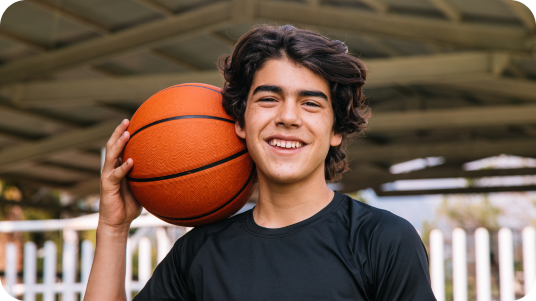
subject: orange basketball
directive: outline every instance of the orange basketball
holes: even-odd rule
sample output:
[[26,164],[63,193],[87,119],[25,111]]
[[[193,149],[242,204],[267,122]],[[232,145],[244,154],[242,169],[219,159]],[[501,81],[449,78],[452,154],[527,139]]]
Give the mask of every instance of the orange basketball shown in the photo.
[[244,205],[251,196],[255,188],[254,180],[255,166],[249,155],[244,141],[235,134],[234,120],[227,115],[221,105],[222,101],[221,89],[207,84],[188,83],[169,87],[153,95],[140,106],[132,118],[128,129],[131,137],[124,150],[123,161],[129,158],[133,159],[134,165],[126,178],[134,195],[146,210],[166,222],[182,226],[196,226],[210,223],[226,218],[235,213]]

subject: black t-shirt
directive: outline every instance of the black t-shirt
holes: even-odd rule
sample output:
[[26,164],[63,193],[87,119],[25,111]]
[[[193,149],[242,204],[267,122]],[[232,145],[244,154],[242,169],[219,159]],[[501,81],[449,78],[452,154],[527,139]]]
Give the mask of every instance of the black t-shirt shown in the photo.
[[387,211],[375,208],[336,192],[333,201],[312,217],[287,227],[272,229],[261,227],[255,223],[251,210],[222,221],[195,228],[179,239],[165,258],[157,267],[152,277],[136,297],[134,301],[151,300],[231,300],[235,301],[274,300],[369,300],[380,301],[411,300],[428,301],[435,300],[430,285],[427,254],[420,238],[413,226],[405,220]]

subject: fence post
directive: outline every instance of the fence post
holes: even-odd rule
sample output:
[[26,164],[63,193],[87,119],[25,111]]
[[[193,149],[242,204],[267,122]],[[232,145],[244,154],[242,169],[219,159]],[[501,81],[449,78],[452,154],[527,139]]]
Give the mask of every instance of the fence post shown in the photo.
[[127,238],[126,255],[126,264],[125,285],[126,297],[127,301],[131,301],[132,297],[132,260],[134,249],[134,247],[131,238]]
[[513,242],[512,231],[507,228],[500,228],[498,235],[499,259],[499,267],[500,289],[500,301],[514,301],[515,297],[514,286],[514,271],[513,248]]
[[24,285],[24,301],[34,301],[36,298],[34,290],[36,282],[36,263],[37,259],[36,244],[32,242],[26,242],[24,245],[24,259],[23,257],[24,265],[23,281]]
[[138,279],[140,291],[143,286],[144,286],[151,276],[152,272],[151,255],[151,243],[150,239],[146,237],[142,237],[139,241],[138,265]]
[[76,272],[76,249],[75,238],[76,234],[73,230],[69,229],[65,229],[64,234],[65,240],[63,250],[62,270],[63,276],[63,286],[62,301],[75,301],[76,296],[75,295],[76,293],[73,288],[75,282]]
[[56,283],[56,275],[57,253],[57,249],[55,243],[51,241],[46,241],[44,245],[44,260],[43,281],[44,285],[43,296],[43,301],[56,301],[54,288]]
[[6,243],[5,270],[5,274],[6,292],[12,296],[14,296],[13,288],[17,281],[17,252],[16,247],[14,243]]
[[525,227],[522,232],[523,256],[524,283],[525,296],[527,295],[536,281],[536,230],[532,227]]
[[94,256],[94,250],[93,243],[87,240],[83,240],[81,248],[81,281],[82,285],[81,300],[84,297],[91,269]]
[[467,259],[466,234],[464,230],[460,228],[455,228],[452,233],[452,258],[453,280],[453,301],[468,301],[467,276]]
[[487,229],[483,228],[478,228],[475,232],[475,246],[476,268],[477,296],[477,301],[491,301],[491,281],[490,260],[490,256],[489,233]]
[[444,263],[444,254],[443,250],[444,246],[444,240],[442,232],[437,229],[433,229],[430,234],[430,260],[431,280],[431,284],[434,294],[438,301],[445,301],[445,286]]

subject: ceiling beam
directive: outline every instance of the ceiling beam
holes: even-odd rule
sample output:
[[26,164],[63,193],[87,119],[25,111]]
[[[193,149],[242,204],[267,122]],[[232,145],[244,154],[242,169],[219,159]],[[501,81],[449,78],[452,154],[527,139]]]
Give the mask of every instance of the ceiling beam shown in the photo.
[[446,85],[471,92],[481,92],[496,96],[498,95],[527,100],[534,101],[536,100],[536,81],[527,79],[511,78],[491,78],[484,80],[473,80],[465,82],[449,83]]
[[512,11],[523,23],[527,28],[533,32],[536,30],[536,27],[535,18],[533,14],[530,9],[526,7],[523,3],[513,0],[501,0],[505,3],[510,7]]
[[41,106],[84,105],[93,103],[97,101],[132,100],[143,101],[158,91],[177,84],[188,82],[200,82],[220,86],[223,84],[223,79],[219,71],[171,73],[166,74],[120,77],[115,78],[99,79],[65,80],[61,81],[41,82],[37,82],[26,84],[19,84],[4,88],[0,93],[11,99],[14,105],[21,107]]
[[61,17],[76,24],[78,24],[88,29],[101,34],[107,34],[111,32],[109,29],[102,25],[88,19],[78,14],[42,1],[43,0],[27,0],[24,2],[28,2],[35,6],[40,8],[50,13]]
[[175,13],[170,9],[154,1],[150,0],[133,0],[133,1],[142,5],[165,16],[170,17],[174,15]]
[[381,0],[359,0],[363,3],[374,10],[380,13],[387,13],[389,9],[389,5],[383,1]]
[[13,33],[9,32],[2,28],[1,30],[0,28],[0,38],[8,41],[15,44],[18,44],[30,49],[35,52],[40,53],[47,51],[47,47],[36,42],[32,41]]
[[230,21],[232,8],[232,4],[228,2],[220,2],[167,18],[121,31],[110,35],[80,43],[40,55],[8,63],[0,67],[0,83],[11,82],[29,78],[34,76],[53,72],[83,64],[95,63],[123,53],[153,46],[181,37],[196,35],[202,32],[209,32],[221,28]]
[[512,105],[508,106],[467,107],[452,109],[443,109],[420,111],[398,112],[378,112],[370,118],[367,133],[377,134],[378,133],[393,133],[407,131],[443,129],[455,129],[481,127],[536,124],[536,105]]
[[175,65],[190,71],[200,71],[200,68],[188,61],[180,58],[175,55],[172,54],[164,51],[155,49],[151,49],[148,53],[153,56],[157,58],[171,63]]
[[73,199],[75,199],[94,194],[99,194],[100,190],[100,178],[94,178],[96,179],[92,179],[81,182],[72,187],[64,189],[63,190]]
[[345,8],[324,6],[317,8],[295,2],[273,1],[258,1],[257,17],[260,19],[256,22],[267,22],[290,23],[309,27],[314,26],[329,28],[362,34],[370,33],[402,38],[428,43],[447,44],[460,47],[478,49],[489,49],[523,51],[530,51],[530,46],[526,43],[531,34],[523,27],[482,24],[470,24],[466,23],[456,24],[450,21],[424,17],[419,17],[390,14],[379,14],[352,8]]
[[386,171],[380,172],[375,168],[369,164],[362,164],[357,166],[352,166],[352,171],[344,175],[341,181],[343,187],[345,191],[355,191],[372,187],[379,187],[385,183],[401,180],[441,179],[448,178],[473,178],[492,177],[511,176],[536,175],[536,168],[495,169],[469,170],[463,170],[460,166],[442,165],[402,174],[392,174]]
[[464,194],[487,193],[514,192],[531,191],[536,191],[536,185],[531,185],[529,186],[519,186],[497,187],[472,187],[468,188],[448,189],[441,189],[419,190],[397,191],[382,191],[380,187],[375,187],[374,189],[377,195],[381,197],[388,196],[400,196],[423,195],[448,194]]
[[396,174],[392,174],[387,171],[381,171],[368,164],[362,164],[352,167],[352,171],[344,175],[341,182],[346,191],[354,191],[371,187],[376,187],[382,184],[399,180],[437,179],[444,178],[479,178],[486,177],[507,176],[536,175],[536,168],[497,169],[489,169],[465,171],[460,166],[446,165],[442,165],[406,173]]
[[[48,106],[83,103],[85,104],[100,100],[115,100],[132,99],[143,100],[160,90],[169,86],[185,82],[201,82],[219,86],[224,83],[219,71],[211,71],[184,73],[173,73],[154,75],[147,75],[100,79],[91,79],[52,81],[43,81],[17,84],[0,88],[0,94],[10,99],[17,107]],[[429,55],[397,58],[366,60],[366,65],[369,71],[366,87],[378,87],[402,84],[431,84],[466,81],[492,77],[492,70],[496,69],[499,54],[491,54],[484,52],[468,52],[462,53]]]
[[16,117],[24,117],[41,122],[54,125],[61,127],[65,129],[75,129],[80,127],[80,125],[72,122],[66,121],[59,119],[28,111],[22,110],[23,109],[14,108],[1,104],[0,105],[0,109],[2,113],[6,113],[12,115]]
[[414,159],[437,156],[445,157],[448,163],[449,160],[458,161],[462,160],[469,161],[504,154],[531,157],[536,157],[536,141],[533,139],[504,139],[500,140],[485,140],[444,142],[440,143],[412,144],[367,145],[356,143],[346,151],[351,162],[388,162],[392,164]]
[[32,143],[28,143],[0,150],[0,172],[12,171],[21,168],[34,164],[39,161],[44,161],[47,157],[52,155],[57,152],[66,150],[72,148],[82,147],[89,144],[101,141],[105,141],[109,138],[113,131],[119,124],[122,120],[114,119],[90,127],[79,129],[56,135]]
[[[452,21],[457,23],[461,21],[463,17],[463,15],[460,9],[453,4],[450,0],[428,0],[429,2],[435,6],[438,10],[442,12],[442,14]],[[507,1],[511,1],[513,0],[509,0]]]
[[439,54],[404,57],[396,57],[380,59],[365,60],[368,71],[366,87],[369,88],[403,84],[420,84],[458,82],[462,82],[467,80],[484,79],[491,77],[495,69],[501,68],[501,58],[508,54],[479,52],[463,52],[461,53]]

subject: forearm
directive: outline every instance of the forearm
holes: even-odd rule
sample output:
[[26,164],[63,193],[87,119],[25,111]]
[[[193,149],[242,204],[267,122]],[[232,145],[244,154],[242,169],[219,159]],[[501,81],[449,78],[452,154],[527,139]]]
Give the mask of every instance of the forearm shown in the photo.
[[85,295],[84,301],[90,301],[97,300],[101,301],[116,300],[126,300],[125,288],[126,258],[126,246],[128,235],[128,227],[113,228],[108,226],[99,224],[97,228],[97,236],[95,255]]

